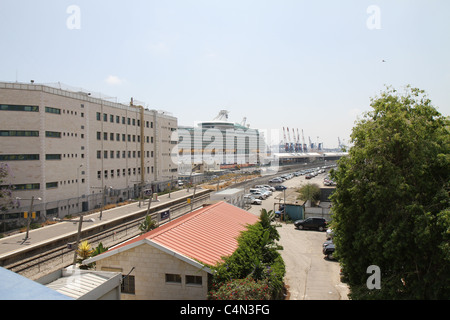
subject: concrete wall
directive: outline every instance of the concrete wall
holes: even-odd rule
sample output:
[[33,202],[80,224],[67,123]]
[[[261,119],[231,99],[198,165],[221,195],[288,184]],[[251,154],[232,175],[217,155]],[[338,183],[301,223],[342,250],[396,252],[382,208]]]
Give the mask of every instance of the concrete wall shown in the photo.
[[325,218],[328,222],[329,220],[330,222],[332,213],[331,212],[331,203],[329,202],[324,202],[318,207],[305,207],[305,219],[311,217],[320,217]]
[[[96,270],[119,271],[125,276],[133,269],[130,275],[135,276],[135,294],[121,294],[121,300],[183,300],[187,299],[194,300],[204,300],[207,296],[208,273],[197,268],[175,257],[157,249],[147,244],[142,245],[114,255],[96,262]],[[202,276],[202,285],[191,285],[186,284],[186,275]],[[182,283],[166,283],[165,273],[170,274],[177,274],[181,275]]]

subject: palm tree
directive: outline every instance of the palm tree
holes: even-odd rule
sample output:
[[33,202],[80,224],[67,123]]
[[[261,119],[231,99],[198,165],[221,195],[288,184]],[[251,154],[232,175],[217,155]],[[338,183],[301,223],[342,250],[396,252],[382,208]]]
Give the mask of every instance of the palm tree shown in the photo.
[[91,257],[92,257],[107,251],[108,249],[108,248],[103,246],[102,242],[101,241],[92,253],[91,252]]
[[83,261],[88,258],[90,257],[94,250],[91,247],[91,246],[88,241],[84,241],[79,244],[77,251],[78,258],[76,262],[80,264],[80,269],[89,269],[89,266],[87,265],[83,265],[82,262]]
[[152,217],[149,215],[147,215],[143,222],[139,225],[139,230],[140,230],[142,234],[146,233],[156,228],[157,226],[157,225],[156,221],[152,220]]

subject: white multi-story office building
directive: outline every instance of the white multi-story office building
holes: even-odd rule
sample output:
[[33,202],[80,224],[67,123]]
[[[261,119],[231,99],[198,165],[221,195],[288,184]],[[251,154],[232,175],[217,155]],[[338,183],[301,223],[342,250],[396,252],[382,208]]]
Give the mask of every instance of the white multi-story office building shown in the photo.
[[62,216],[92,209],[99,206],[104,201],[100,195],[103,191],[107,202],[117,202],[138,196],[142,190],[151,188],[156,192],[173,179],[177,179],[177,163],[172,162],[171,151],[177,145],[176,136],[172,134],[177,128],[177,119],[168,113],[133,105],[132,98],[129,106],[94,97],[89,93],[64,90],[48,85],[0,82],[0,162],[8,165],[10,171],[6,180],[1,184],[13,186],[13,198],[19,197],[19,207],[9,211],[2,219],[13,219],[19,217],[29,204],[32,197],[41,199],[34,202],[35,209],[39,217]]

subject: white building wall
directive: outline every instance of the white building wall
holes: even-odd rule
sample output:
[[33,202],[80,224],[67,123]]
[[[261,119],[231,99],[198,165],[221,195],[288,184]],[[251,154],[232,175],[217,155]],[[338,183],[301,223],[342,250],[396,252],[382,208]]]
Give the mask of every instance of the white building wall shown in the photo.
[[[135,278],[135,294],[131,294],[121,293],[121,300],[205,300],[207,296],[208,273],[193,266],[175,257],[157,249],[147,244],[143,244],[139,246],[103,259],[96,262],[96,269],[106,271],[120,271],[125,276],[133,269],[131,273]],[[202,276],[202,285],[192,285],[186,284],[186,275]],[[181,276],[181,283],[166,283],[166,279],[165,274],[177,274]]]
[[[22,185],[40,184],[39,189],[15,190],[13,196],[27,199],[41,197],[42,201],[35,201],[36,210],[41,212],[41,217],[45,215],[47,209],[58,208],[60,217],[81,211],[82,203],[95,195],[99,196],[105,186],[117,191],[117,197],[111,200],[128,199],[142,182],[147,185],[170,179],[171,175],[177,175],[177,164],[172,162],[170,152],[174,145],[170,140],[170,135],[177,127],[177,118],[155,110],[145,110],[142,124],[141,109],[91,97],[85,93],[79,93],[57,89],[43,85],[0,82],[0,105],[24,105],[39,106],[39,112],[0,110],[0,130],[31,130],[40,132],[38,137],[20,137],[0,136],[0,155],[39,154],[39,160],[16,161],[0,161],[8,164],[11,172],[5,184]],[[46,161],[46,156],[54,154],[61,155],[60,159]],[[58,132],[61,137],[46,137],[46,131]],[[45,112],[47,107],[61,110],[59,114]],[[22,200],[20,205],[29,206],[29,200]],[[138,122],[145,127],[143,137]],[[142,153],[140,139],[144,140],[144,148]],[[57,186],[47,187],[47,183],[57,183]],[[97,121],[97,113],[100,113],[101,119]],[[140,158],[144,157],[143,168]],[[106,121],[102,118],[106,113]],[[97,157],[99,151],[102,157]],[[96,133],[100,133],[99,140]]]

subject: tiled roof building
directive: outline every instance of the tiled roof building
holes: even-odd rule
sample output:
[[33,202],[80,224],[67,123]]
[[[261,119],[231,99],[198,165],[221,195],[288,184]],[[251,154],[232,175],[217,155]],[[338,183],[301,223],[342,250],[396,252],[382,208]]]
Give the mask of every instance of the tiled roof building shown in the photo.
[[259,218],[253,214],[225,202],[218,202],[195,211],[131,240],[113,248],[102,254],[85,261],[85,263],[95,262],[98,270],[122,272],[124,279],[122,287],[122,299],[206,299],[207,292],[208,276],[212,271],[207,267],[220,262],[222,257],[231,255],[238,247],[237,238],[246,227],[257,222]]

